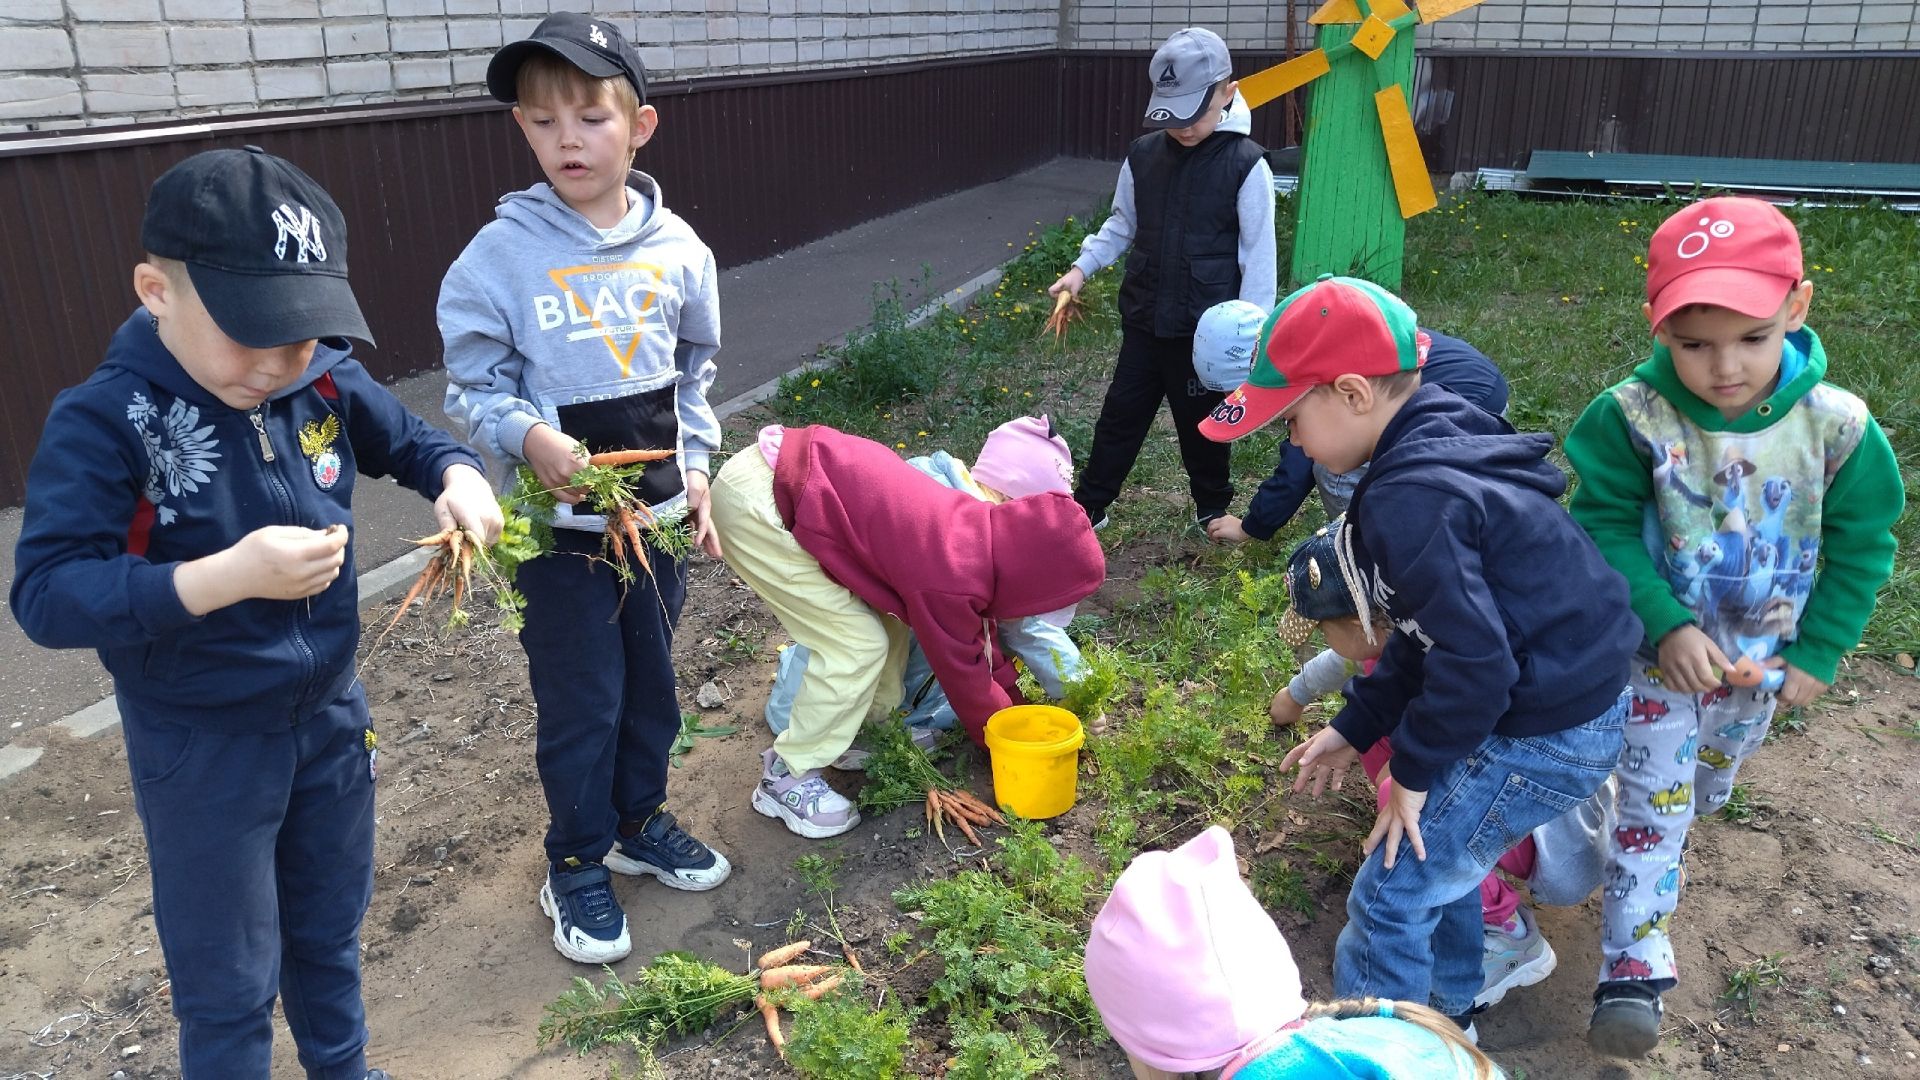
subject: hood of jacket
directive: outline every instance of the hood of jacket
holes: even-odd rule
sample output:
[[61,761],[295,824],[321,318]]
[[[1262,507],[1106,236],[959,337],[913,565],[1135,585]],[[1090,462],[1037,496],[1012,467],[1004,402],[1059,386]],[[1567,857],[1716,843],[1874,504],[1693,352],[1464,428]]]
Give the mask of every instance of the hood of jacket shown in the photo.
[[1390,479],[1418,472],[1448,473],[1449,483],[1463,490],[1497,484],[1527,487],[1556,500],[1568,487],[1564,473],[1546,458],[1555,440],[1545,433],[1519,433],[1505,420],[1436,385],[1423,385],[1412,395],[1382,432],[1368,469],[1355,494]]

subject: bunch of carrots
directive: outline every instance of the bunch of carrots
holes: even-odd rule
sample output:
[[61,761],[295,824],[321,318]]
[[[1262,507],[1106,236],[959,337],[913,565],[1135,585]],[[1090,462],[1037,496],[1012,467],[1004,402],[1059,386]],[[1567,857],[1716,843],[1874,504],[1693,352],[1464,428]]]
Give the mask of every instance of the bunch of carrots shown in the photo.
[[[635,473],[611,473],[602,477],[583,472],[575,474],[574,481],[589,488],[607,520],[606,538],[614,560],[622,565],[637,563],[644,572],[652,573],[641,531],[656,526],[657,520],[648,504],[634,493],[630,480],[637,478]],[[587,468],[614,470],[647,464],[672,457],[676,451],[670,449],[639,449],[608,451],[589,455]]]
[[[799,965],[791,963],[812,948],[811,940],[801,940],[763,954],[757,960],[759,992],[754,998],[754,1004],[764,1020],[769,1040],[781,1058],[785,1060],[785,1038],[780,1025],[778,1004],[767,996],[767,992],[791,988],[808,999],[817,1000],[841,985],[844,976],[831,965]],[[849,949],[849,961],[853,959]]]
[[929,784],[925,796],[925,820],[943,842],[945,838],[944,825],[949,821],[956,825],[974,847],[984,846],[973,826],[1006,825],[1003,815],[964,789],[944,789],[936,784]]
[[[813,945],[805,940],[765,952],[745,975],[736,973],[695,955],[679,951],[663,953],[624,980],[609,967],[602,987],[576,976],[573,988],[547,1007],[537,1035],[540,1046],[556,1040],[582,1051],[603,1045],[649,1041],[671,1034],[691,1034],[706,1029],[728,1008],[751,1001],[763,1017],[770,1042],[784,1059],[785,1038],[779,1020],[779,1007],[802,997],[817,1001],[842,985],[845,969],[831,965],[795,964]],[[861,971],[849,947],[842,947],[854,971]]]
[[434,554],[418,576],[381,634],[382,639],[397,625],[417,598],[424,596],[429,603],[442,594],[450,591],[453,611],[450,620],[452,625],[463,625],[467,617],[461,604],[472,588],[472,578],[477,566],[484,578],[491,579],[498,588],[506,589],[511,576],[503,572],[497,560],[476,535],[458,527],[449,527],[433,534],[409,541],[420,548],[433,550]]
[[1057,344],[1063,347],[1069,324],[1084,318],[1084,308],[1078,298],[1070,290],[1062,288],[1056,296],[1054,308],[1044,324],[1041,336],[1052,334]]

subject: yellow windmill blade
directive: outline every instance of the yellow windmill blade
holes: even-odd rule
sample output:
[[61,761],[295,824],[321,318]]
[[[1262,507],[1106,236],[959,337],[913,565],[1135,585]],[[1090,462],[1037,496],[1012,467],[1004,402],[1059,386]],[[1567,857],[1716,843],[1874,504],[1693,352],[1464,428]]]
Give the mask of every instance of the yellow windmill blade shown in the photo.
[[1409,218],[1437,207],[1437,195],[1432,185],[1404,93],[1400,85],[1396,84],[1376,92],[1374,100],[1379,117],[1383,141],[1402,217]]
[[1239,91],[1250,109],[1259,107],[1286,94],[1327,73],[1330,69],[1328,57],[1322,49],[1315,49],[1240,80]]
[[[1327,0],[1309,18],[1308,23],[1315,25],[1341,25],[1361,22],[1362,18],[1356,0]],[[1373,0],[1368,5],[1370,14],[1384,21],[1390,21],[1411,13],[1411,9],[1401,0]],[[1469,0],[1467,7],[1482,0]]]
[[1355,0],[1327,0],[1309,17],[1308,22],[1313,25],[1334,25],[1360,22],[1361,17]]
[[1478,5],[1484,0],[1419,0],[1419,16],[1421,22],[1430,23]]

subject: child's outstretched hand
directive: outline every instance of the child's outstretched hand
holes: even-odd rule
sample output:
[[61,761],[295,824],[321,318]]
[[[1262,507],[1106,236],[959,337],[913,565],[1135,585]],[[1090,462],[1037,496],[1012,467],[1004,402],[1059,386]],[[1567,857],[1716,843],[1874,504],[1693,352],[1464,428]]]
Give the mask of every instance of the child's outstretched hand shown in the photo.
[[1077,266],[1071,268],[1051,285],[1048,290],[1049,296],[1056,296],[1064,289],[1076,298],[1086,283],[1086,276]]
[[1735,665],[1713,641],[1697,626],[1689,624],[1677,628],[1663,637],[1658,646],[1658,660],[1662,682],[1669,688],[1682,693],[1697,694],[1713,690],[1721,685],[1722,677],[1715,672],[1732,671]]
[[1418,860],[1422,861],[1426,858],[1423,839],[1418,826],[1418,820],[1427,798],[1426,791],[1411,791],[1395,783],[1389,778],[1385,781],[1386,799],[1373,828],[1363,845],[1363,855],[1369,855],[1384,839],[1387,845],[1384,857],[1384,868],[1391,869],[1394,865],[1399,844],[1403,836],[1410,841],[1413,852]]
[[713,558],[723,558],[723,552],[717,533],[712,525],[709,491],[709,479],[706,473],[695,470],[686,472],[685,485],[689,519],[693,527],[693,544]]
[[454,463],[443,471],[443,491],[434,506],[436,519],[442,529],[458,527],[480,538],[483,545],[491,545],[498,540],[504,521],[500,506],[484,476],[470,465]]
[[1292,788],[1295,793],[1301,791],[1311,782],[1313,795],[1318,796],[1323,793],[1330,779],[1335,790],[1341,789],[1347,769],[1360,760],[1360,755],[1332,726],[1322,728],[1306,741],[1294,747],[1281,762],[1282,772],[1298,764],[1301,771]]
[[1252,539],[1244,530],[1242,524],[1243,519],[1232,515],[1224,514],[1208,522],[1207,533],[1211,540],[1222,543],[1242,543]]
[[1769,668],[1784,668],[1786,672],[1785,683],[1776,695],[1778,704],[1789,707],[1797,707],[1807,705],[1827,690],[1830,684],[1820,680],[1776,655],[1767,662]]

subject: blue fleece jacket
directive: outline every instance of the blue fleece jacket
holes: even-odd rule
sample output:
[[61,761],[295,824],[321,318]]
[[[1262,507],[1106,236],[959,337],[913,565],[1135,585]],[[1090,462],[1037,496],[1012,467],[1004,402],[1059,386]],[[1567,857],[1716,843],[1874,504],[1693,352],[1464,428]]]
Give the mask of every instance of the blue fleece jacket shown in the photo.
[[1426,790],[1436,774],[1494,734],[1520,738],[1564,730],[1592,720],[1610,708],[1626,684],[1630,662],[1641,636],[1624,581],[1556,501],[1567,487],[1563,472],[1544,459],[1554,440],[1547,434],[1517,434],[1506,421],[1437,386],[1422,386],[1387,424],[1347,513],[1355,563],[1373,603],[1395,626],[1373,673],[1352,681],[1333,725],[1358,751],[1391,734],[1393,779],[1411,790]]
[[195,382],[160,341],[144,311],[138,311],[114,333],[105,360],[86,382],[57,396],[32,463],[9,603],[27,637],[48,648],[97,648],[123,707],[156,719],[228,732],[284,729],[321,711],[351,684],[360,627],[352,544],[336,581],[318,595],[297,601],[247,600],[196,618],[185,610],[172,584],[178,564],[221,551],[264,525],[351,526],[350,503],[356,474],[393,477],[430,499],[439,497],[443,470],[457,462],[482,467],[477,456],[415,417],[350,356],[344,339],[322,341],[301,379],[250,411],[229,408]]
[[[1422,366],[1422,384],[1442,386],[1490,413],[1503,414],[1509,401],[1508,383],[1492,360],[1466,341],[1422,327],[1431,339],[1427,360]],[[1281,454],[1271,476],[1263,482],[1252,498],[1241,524],[1244,531],[1253,538],[1266,541],[1291,520],[1314,487],[1313,461],[1297,446],[1283,440]]]

